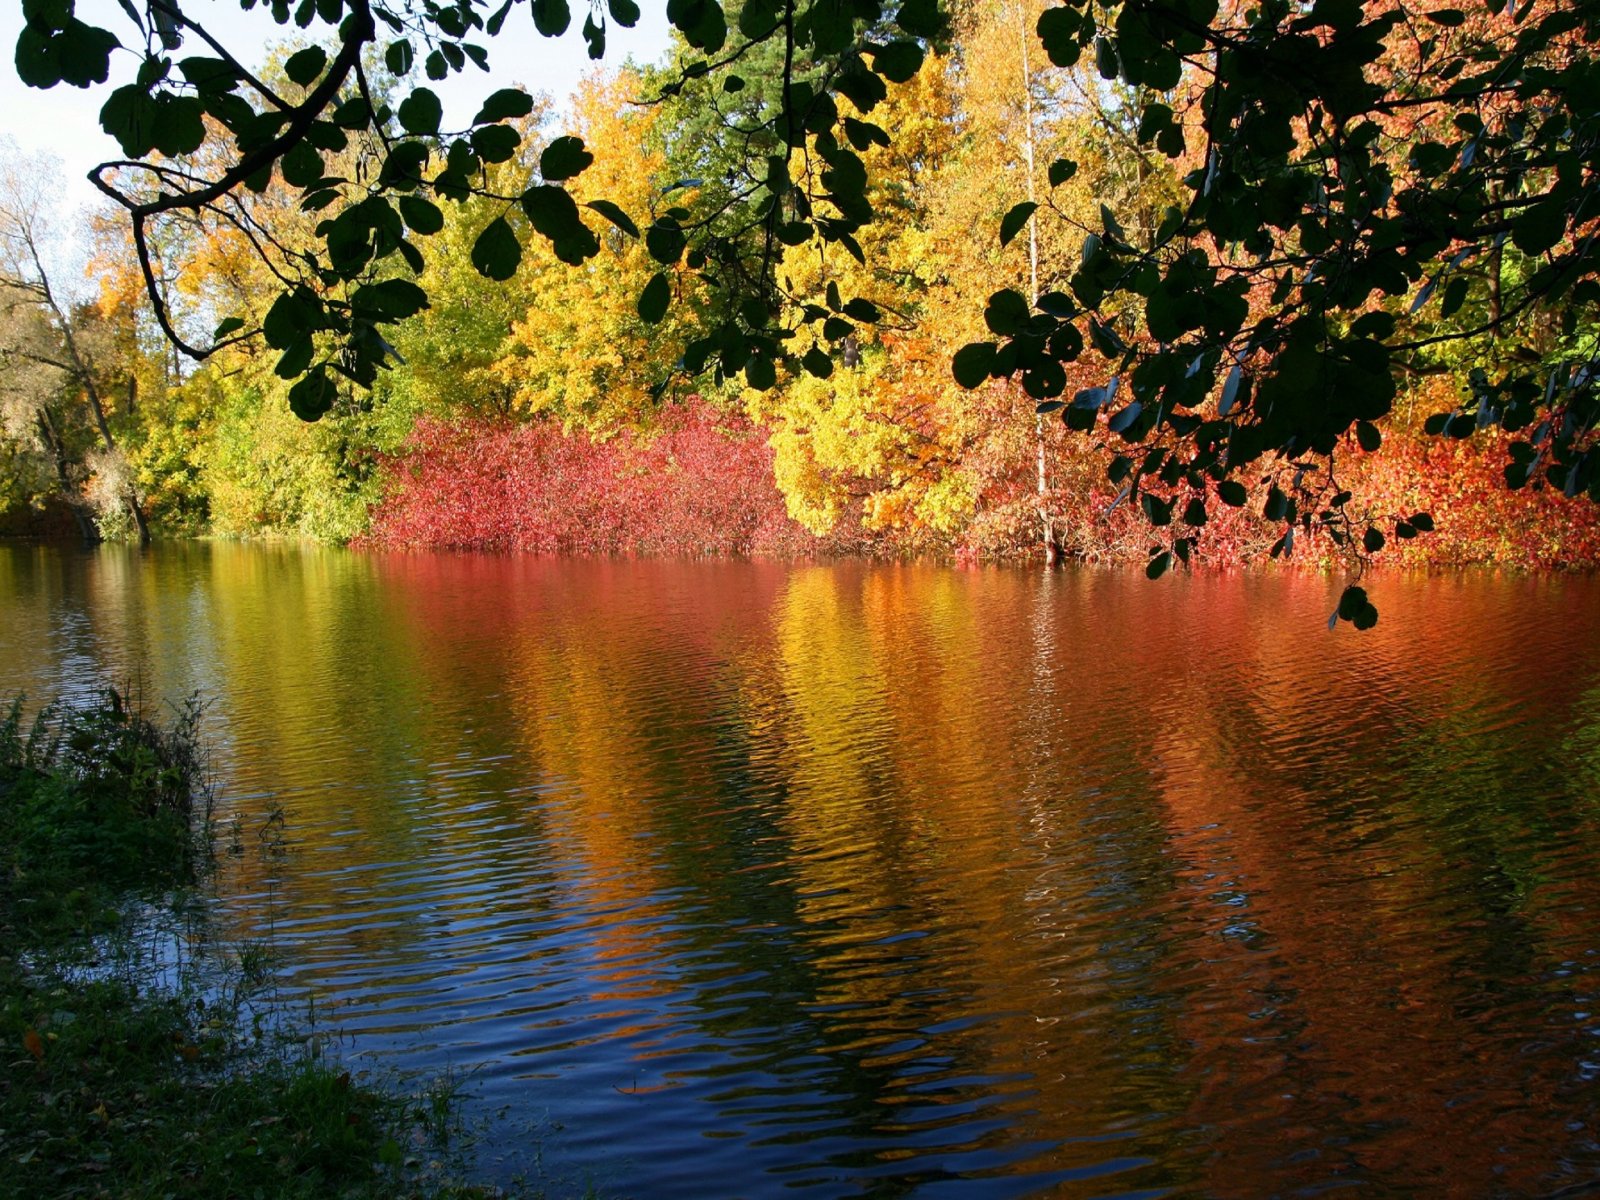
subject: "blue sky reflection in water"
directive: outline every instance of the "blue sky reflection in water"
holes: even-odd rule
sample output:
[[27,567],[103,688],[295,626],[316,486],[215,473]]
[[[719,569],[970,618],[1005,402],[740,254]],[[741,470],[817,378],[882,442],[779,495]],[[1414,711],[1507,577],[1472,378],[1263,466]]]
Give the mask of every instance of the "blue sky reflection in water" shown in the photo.
[[1313,575],[1199,577],[1159,583],[1108,572],[386,556],[218,545],[85,555],[19,546],[0,548],[0,685],[40,695],[79,693],[96,679],[137,680],[150,695],[208,692],[225,804],[252,831],[274,802],[287,812],[288,856],[242,855],[223,880],[233,933],[275,938],[287,986],[309,990],[352,1048],[408,1070],[474,1069],[473,1114],[496,1117],[484,1169],[640,1197],[764,1196],[1295,1195],[1350,1184],[1374,1194],[1542,1195],[1600,1179],[1600,586],[1588,579],[1380,576],[1371,589],[1385,616],[1373,633],[1324,629],[1340,585]]

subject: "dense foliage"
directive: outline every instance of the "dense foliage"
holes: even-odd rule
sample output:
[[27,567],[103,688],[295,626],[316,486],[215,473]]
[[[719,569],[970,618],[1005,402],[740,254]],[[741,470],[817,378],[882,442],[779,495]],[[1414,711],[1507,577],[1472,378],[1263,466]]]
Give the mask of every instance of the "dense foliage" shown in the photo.
[[[1593,254],[1600,97],[1591,53],[1600,16],[1572,0],[1455,8],[1425,0],[1087,3],[782,0],[668,4],[678,40],[669,63],[589,81],[564,117],[520,89],[494,91],[466,129],[446,130],[432,82],[487,59],[495,33],[524,14],[547,36],[573,22],[565,0],[327,0],[263,5],[262,21],[295,38],[258,72],[172,0],[127,6],[139,76],[110,91],[101,119],[129,157],[92,173],[124,215],[100,230],[101,302],[75,311],[52,300],[39,255],[6,267],[19,329],[5,332],[11,495],[98,496],[95,511],[181,527],[349,538],[387,491],[376,538],[479,546],[751,548],[762,541],[709,529],[664,537],[610,516],[586,536],[562,532],[617,495],[613,457],[644,454],[667,400],[687,394],[764,432],[787,513],[817,536],[899,550],[1135,557],[1157,576],[1175,562],[1309,554],[1359,573],[1379,551],[1536,564],[1593,563],[1592,500],[1600,497]],[[70,0],[30,0],[16,67],[36,87],[105,83],[115,36],[79,21]],[[473,492],[508,453],[545,461],[559,446],[567,475],[526,493]],[[639,10],[616,0],[583,22],[592,54]],[[743,435],[727,438],[721,495],[745,494],[750,462]],[[1354,592],[1338,615],[1369,625],[1376,613]],[[572,504],[566,527],[516,506]],[[38,242],[24,204],[5,220]],[[188,376],[168,344],[207,364]]]

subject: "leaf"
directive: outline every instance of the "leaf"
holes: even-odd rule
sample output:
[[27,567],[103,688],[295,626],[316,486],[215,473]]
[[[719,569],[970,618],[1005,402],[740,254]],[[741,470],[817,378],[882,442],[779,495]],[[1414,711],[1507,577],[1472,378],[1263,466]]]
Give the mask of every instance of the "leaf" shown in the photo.
[[473,121],[477,125],[524,117],[533,111],[533,99],[527,92],[516,88],[505,88],[493,92],[485,99]]
[[1163,551],[1152,558],[1146,568],[1146,576],[1151,580],[1159,579],[1170,568],[1172,557],[1171,552]]
[[1418,512],[1409,517],[1409,523],[1420,532],[1434,532],[1435,525],[1431,515],[1425,512]]
[[1363,588],[1353,585],[1345,588],[1341,595],[1336,612],[1337,616],[1342,620],[1353,621],[1355,617],[1368,603],[1367,594]]
[[307,142],[302,141],[291,148],[279,161],[279,169],[285,182],[292,186],[305,188],[323,178],[323,160],[315,148]]
[[390,72],[401,79],[410,73],[414,60],[414,53],[409,41],[403,39],[390,43],[385,52],[385,64]]
[[558,37],[568,29],[571,18],[567,0],[532,0],[533,16],[535,26],[539,33],[546,37]]
[[576,203],[570,194],[558,186],[546,184],[529,188],[521,198],[521,205],[534,229],[553,243],[582,237],[587,231],[582,222]]
[[585,147],[582,139],[571,135],[555,138],[540,155],[540,172],[544,179],[550,182],[561,182],[577,175],[594,162],[594,157]]
[[1063,158],[1054,160],[1048,169],[1048,179],[1051,187],[1057,187],[1073,178],[1077,172],[1077,162]]
[[770,389],[776,384],[776,369],[772,359],[764,355],[752,355],[745,365],[745,374],[747,385],[756,390],[765,391]]
[[1111,417],[1108,422],[1109,431],[1121,434],[1137,421],[1143,410],[1143,405],[1136,399]]
[[645,232],[645,239],[648,252],[655,261],[667,265],[677,262],[686,246],[686,237],[676,223],[665,219],[661,219],[652,224]]
[[430,201],[421,197],[406,195],[399,198],[398,207],[406,226],[418,234],[431,235],[440,232],[444,225],[444,216],[440,209]]
[[391,279],[358,287],[351,297],[352,307],[359,312],[375,316],[384,321],[402,320],[431,306],[425,289],[406,279]]
[[1358,443],[1363,450],[1369,453],[1374,452],[1381,446],[1382,440],[1381,434],[1377,427],[1368,421],[1359,421],[1356,426],[1356,435]]
[[1369,526],[1363,535],[1362,540],[1364,549],[1369,553],[1376,553],[1383,549],[1386,539],[1382,532],[1375,527]]
[[213,341],[220,341],[243,328],[245,324],[243,319],[235,316],[226,318],[215,327],[212,336]]
[[36,1062],[42,1062],[45,1052],[45,1045],[39,1033],[34,1028],[28,1028],[22,1038],[24,1046]]
[[1029,221],[1038,206],[1036,202],[1026,201],[1014,206],[1002,220],[1000,228],[1000,243],[1003,247],[1009,244]]
[[288,400],[291,411],[304,421],[314,422],[329,411],[337,397],[337,387],[322,364],[301,378],[289,391]]
[[616,204],[604,198],[588,202],[585,206],[600,214],[625,233],[635,238],[641,235],[636,223]]
[[817,346],[813,346],[803,357],[802,361],[805,369],[808,373],[820,379],[826,379],[832,375],[834,368],[832,360],[824,350]]
[[1054,66],[1061,68],[1070,68],[1076,64],[1081,54],[1080,33],[1083,27],[1083,18],[1075,8],[1067,6],[1054,6],[1045,9],[1038,18],[1036,32]]
[[311,46],[301,50],[292,55],[284,62],[283,69],[290,80],[301,87],[307,87],[321,75],[328,61],[327,51],[318,46]]
[[283,353],[274,367],[274,373],[281,379],[293,379],[304,373],[309,366],[314,352],[313,339],[308,335],[295,340]]
[[1217,489],[1219,499],[1224,503],[1232,507],[1239,508],[1244,507],[1248,500],[1248,491],[1240,481],[1229,479],[1219,483]]
[[263,335],[269,347],[281,350],[285,349],[301,336],[311,331],[316,327],[318,312],[294,293],[282,293],[277,297],[263,322]]
[[497,217],[478,235],[471,252],[471,262],[481,275],[496,281],[506,281],[515,274],[522,258],[522,248],[505,217]]
[[417,87],[399,106],[397,116],[402,126],[407,132],[418,135],[433,135],[438,133],[442,116],[442,104],[436,94],[426,87]]
[[1242,367],[1236,362],[1226,379],[1218,401],[1217,410],[1219,417],[1226,417],[1233,409],[1242,379]]
[[473,149],[485,163],[498,163],[507,161],[515,155],[522,140],[520,133],[509,125],[493,124],[479,127],[472,132],[470,142]]
[[659,271],[654,274],[641,293],[637,305],[637,309],[640,319],[650,324],[658,324],[664,317],[671,299],[670,283],[667,272]]
[[875,72],[892,83],[904,83],[913,78],[922,65],[924,54],[922,47],[915,41],[900,39],[878,48],[869,48],[869,52],[873,53],[873,68]]
[[638,22],[641,15],[641,8],[632,0],[608,0],[608,9],[612,18],[616,20],[619,25],[625,28],[633,28]]
[[1027,301],[1015,289],[1004,289],[991,295],[984,313],[985,321],[990,330],[1000,336],[1010,336],[1022,331],[1029,319],[1030,311]]
[[974,389],[988,379],[995,361],[997,348],[993,341],[967,344],[952,357],[952,374],[958,385],[968,389]]

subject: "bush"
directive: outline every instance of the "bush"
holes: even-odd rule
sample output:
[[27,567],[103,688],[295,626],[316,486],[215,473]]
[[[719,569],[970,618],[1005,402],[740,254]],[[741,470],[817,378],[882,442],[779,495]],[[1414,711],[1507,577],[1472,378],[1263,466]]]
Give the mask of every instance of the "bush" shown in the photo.
[[25,883],[27,892],[59,894],[84,886],[167,888],[193,881],[207,845],[210,794],[204,785],[204,762],[197,735],[201,705],[192,698],[166,728],[153,721],[110,688],[92,706],[76,709],[46,707],[23,733],[23,698],[15,698],[0,725],[0,820],[8,833],[0,850],[0,902],[8,911]]

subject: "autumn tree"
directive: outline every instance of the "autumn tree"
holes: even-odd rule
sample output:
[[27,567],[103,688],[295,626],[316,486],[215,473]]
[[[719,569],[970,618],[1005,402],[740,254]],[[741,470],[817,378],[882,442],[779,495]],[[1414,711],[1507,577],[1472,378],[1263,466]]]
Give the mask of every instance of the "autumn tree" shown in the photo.
[[[6,317],[0,360],[10,380],[7,426],[14,436],[32,427],[64,493],[80,511],[82,502],[75,496],[80,480],[103,512],[125,512],[141,542],[149,542],[149,531],[141,503],[112,427],[117,412],[109,388],[128,385],[127,373],[117,371],[114,340],[92,304],[74,304],[54,279],[52,214],[60,208],[59,166],[50,160],[27,161],[12,150],[0,164],[0,292],[5,298]],[[71,445],[83,442],[69,428],[76,418],[88,424],[94,438],[78,462]]]

